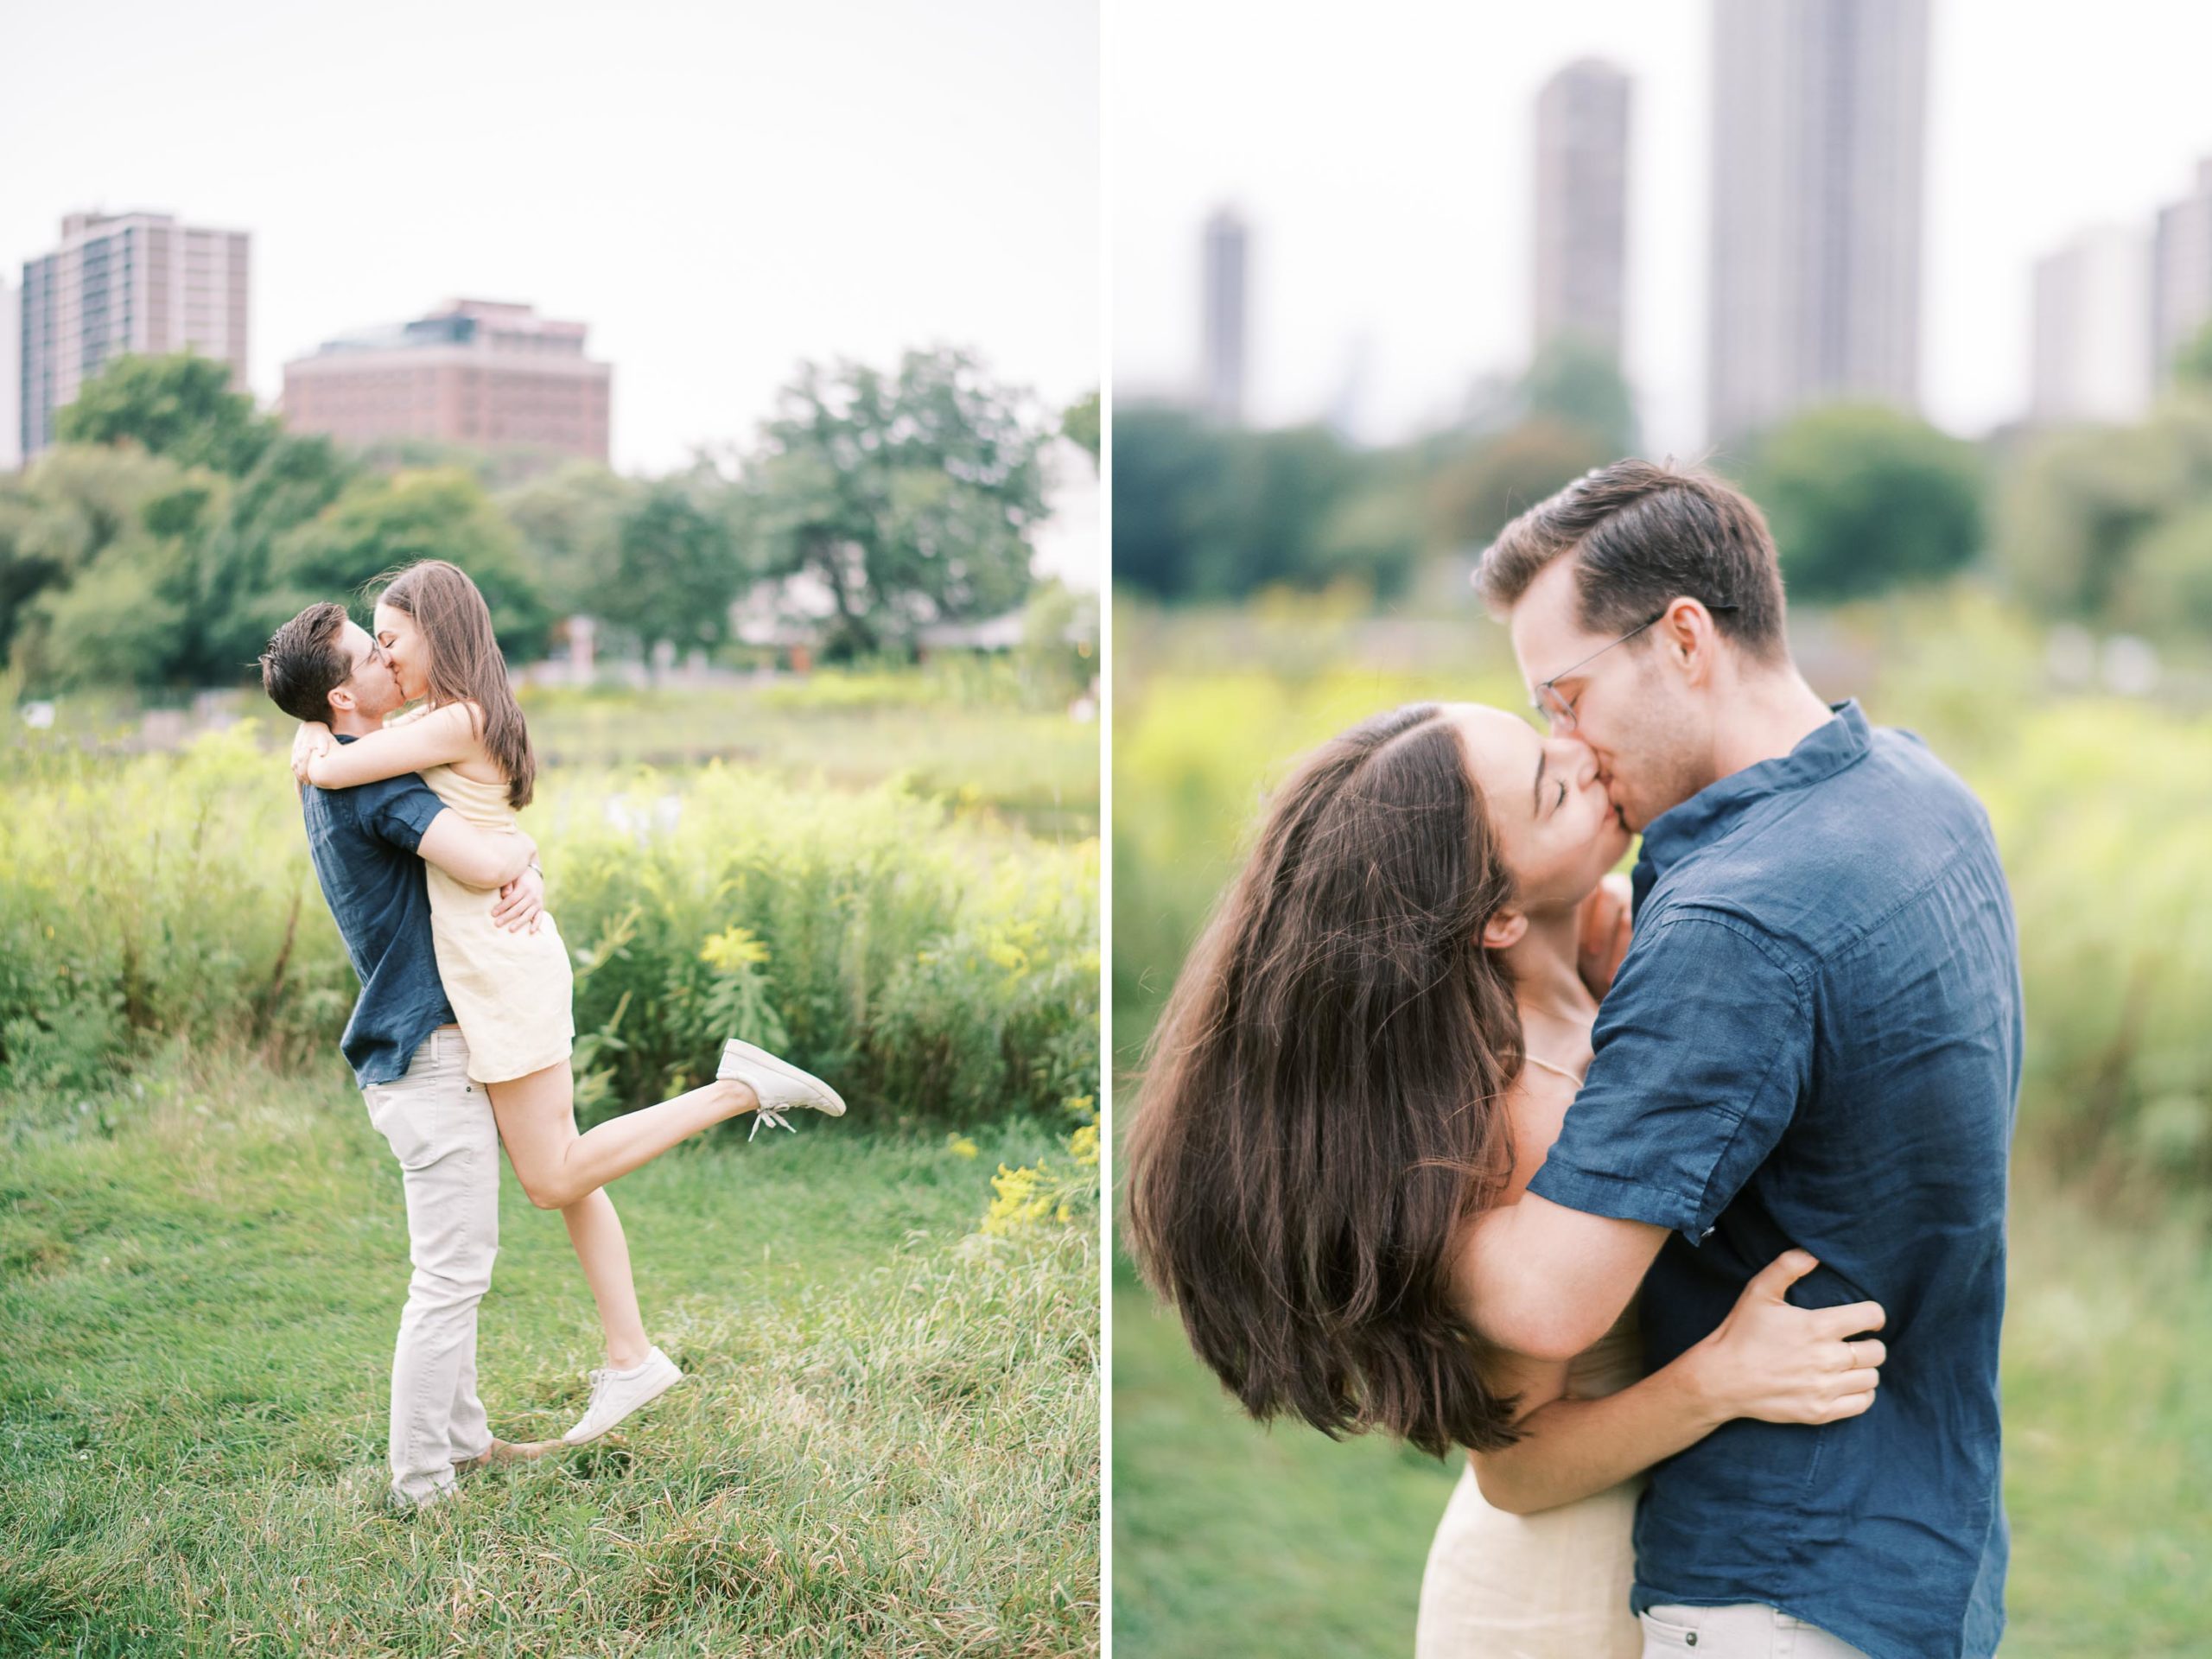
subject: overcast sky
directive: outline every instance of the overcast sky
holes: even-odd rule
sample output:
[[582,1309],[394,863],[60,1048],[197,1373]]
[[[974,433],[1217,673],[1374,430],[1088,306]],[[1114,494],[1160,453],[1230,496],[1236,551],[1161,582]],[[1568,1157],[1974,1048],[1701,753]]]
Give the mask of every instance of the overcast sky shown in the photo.
[[813,0],[803,4],[677,0],[307,5],[293,0],[0,0],[0,266],[19,284],[22,262],[56,245],[61,216],[75,208],[150,209],[252,234],[251,383],[265,404],[281,390],[281,365],[336,333],[410,317],[454,295],[520,301],[590,324],[589,352],[613,364],[613,460],[625,470],[671,468],[699,441],[748,441],[799,359],[845,356],[890,366],[903,349],[942,341],[975,346],[1000,378],[1031,388],[1054,411],[1101,381],[1098,10],[1094,0]]
[[[1710,19],[1707,0],[1580,0],[1544,6],[1364,0],[1356,9],[1244,0],[1112,0],[1108,9],[1115,373],[1120,396],[1188,383],[1198,353],[1198,230],[1217,203],[1234,202],[1253,226],[1249,414],[1263,424],[1319,416],[1357,374],[1356,429],[1385,440],[1453,411],[1477,375],[1522,367],[1528,353],[1534,99],[1544,79],[1582,54],[1607,56],[1632,75],[1628,358],[1651,448],[1692,451],[1702,442]],[[2212,60],[2212,9],[2139,0],[2059,4],[2024,0],[1933,0],[1922,385],[1929,418],[1967,435],[2019,415],[2026,404],[2031,263],[2097,220],[2147,221],[2158,205],[2184,194],[2212,137],[2203,66]]]

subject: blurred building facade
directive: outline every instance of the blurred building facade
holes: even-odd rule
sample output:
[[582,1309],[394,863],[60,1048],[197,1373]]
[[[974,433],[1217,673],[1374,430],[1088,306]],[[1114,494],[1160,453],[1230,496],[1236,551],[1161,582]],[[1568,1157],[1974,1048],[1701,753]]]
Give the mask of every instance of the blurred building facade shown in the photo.
[[1562,67],[1543,86],[1536,102],[1533,338],[1537,351],[1567,336],[1577,339],[1619,362],[1625,280],[1627,180],[1630,84],[1626,73],[1600,59],[1580,59]]
[[1715,0],[1707,398],[1708,436],[1728,444],[1809,404],[1847,397],[1917,408],[1929,13],[1927,0]]
[[607,462],[610,453],[611,365],[586,357],[586,323],[541,318],[526,304],[456,298],[423,317],[340,337],[284,366],[283,416],[289,429],[356,444],[397,438],[418,438],[483,448],[527,447]]
[[2033,274],[2031,419],[2039,424],[2133,422],[2147,410],[2153,385],[2151,244],[2139,229],[2113,224],[2086,231],[2064,247],[2037,261]]
[[21,316],[19,292],[3,276],[0,276],[0,472],[14,471],[22,461],[21,399]]
[[244,232],[181,225],[171,214],[137,212],[124,213],[78,213],[64,218],[60,246],[25,264],[21,299],[19,435],[26,460],[54,444],[55,417],[111,358],[126,353],[162,354],[189,349],[228,365],[232,389],[247,391],[250,237]]
[[1201,346],[1201,405],[1217,418],[1233,423],[1242,422],[1246,402],[1249,230],[1243,220],[1226,207],[1211,216],[1204,229]]
[[2199,161],[2192,193],[2159,210],[2156,223],[2152,276],[2152,342],[2154,375],[2159,385],[2170,379],[2174,356],[2212,319],[2212,157]]

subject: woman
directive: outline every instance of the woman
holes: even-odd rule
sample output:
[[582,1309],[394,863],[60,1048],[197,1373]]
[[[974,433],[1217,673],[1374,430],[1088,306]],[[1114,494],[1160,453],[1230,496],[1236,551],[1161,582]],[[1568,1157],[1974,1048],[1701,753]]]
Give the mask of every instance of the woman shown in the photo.
[[1195,1350],[1256,1419],[1294,1414],[1332,1435],[1381,1428],[1438,1456],[1462,1446],[1471,1453],[1433,1547],[1422,1595],[1417,1651],[1549,1659],[1634,1659],[1643,1642],[1629,1605],[1635,1477],[1734,1416],[1816,1423],[1863,1412],[1874,1398],[1881,1347],[1820,1338],[1782,1292],[1815,1263],[1789,1251],[1752,1281],[1722,1327],[1651,1377],[1643,1377],[1632,1306],[1590,1351],[1558,1365],[1485,1348],[1477,1338],[1458,1274],[1487,1210],[1516,1201],[1552,1143],[1587,1062],[1597,998],[1580,969],[1578,940],[1610,929],[1623,901],[1603,880],[1628,843],[1587,751],[1493,709],[1420,703],[1374,718],[1320,747],[1275,794],[1252,855],[1191,955],[1161,1020],[1127,1142],[1128,1236],[1148,1281],[1179,1309]]
[[[624,1234],[605,1185],[715,1122],[743,1113],[789,1129],[782,1111],[801,1106],[839,1116],[845,1103],[824,1082],[734,1038],[725,1045],[714,1083],[580,1133],[573,1112],[571,971],[566,950],[549,916],[527,932],[493,925],[494,893],[467,886],[426,865],[434,943],[441,977],[469,1053],[468,1077],[485,1088],[512,1167],[534,1205],[560,1210],[601,1316],[608,1363],[590,1372],[591,1398],[583,1417],[563,1438],[572,1445],[593,1440],[680,1379],[681,1370],[645,1335]],[[434,559],[407,567],[384,591],[375,605],[373,635],[405,697],[425,703],[420,715],[340,747],[326,725],[305,723],[294,743],[293,768],[308,783],[335,789],[416,772],[450,809],[480,827],[511,830],[532,796],[536,761],[480,592],[458,567]]]

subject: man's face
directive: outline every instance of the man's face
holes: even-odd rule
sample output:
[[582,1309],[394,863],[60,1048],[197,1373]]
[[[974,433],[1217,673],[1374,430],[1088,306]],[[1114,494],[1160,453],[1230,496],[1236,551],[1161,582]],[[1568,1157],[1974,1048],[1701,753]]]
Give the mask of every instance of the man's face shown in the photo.
[[349,699],[353,711],[369,719],[380,719],[401,707],[404,701],[396,678],[381,649],[365,630],[349,619],[342,625],[341,639],[353,665],[348,678],[331,693],[334,708],[342,694]]
[[1573,727],[1554,731],[1587,746],[1623,828],[1636,831],[1705,785],[1697,759],[1711,747],[1700,739],[1706,713],[1701,703],[1669,669],[1649,631],[1615,645],[1618,634],[1592,633],[1579,622],[1573,555],[1557,559],[1536,577],[1510,612],[1510,630],[1519,666],[1533,698],[1537,684],[1548,680],[1573,713]]

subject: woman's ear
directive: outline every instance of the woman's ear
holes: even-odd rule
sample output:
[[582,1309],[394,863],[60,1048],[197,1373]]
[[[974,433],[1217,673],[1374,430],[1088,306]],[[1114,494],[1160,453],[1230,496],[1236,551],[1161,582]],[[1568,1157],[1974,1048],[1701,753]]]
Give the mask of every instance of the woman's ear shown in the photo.
[[1525,936],[1529,920],[1524,913],[1510,908],[1503,908],[1494,913],[1484,926],[1481,941],[1486,950],[1499,950],[1510,948]]

